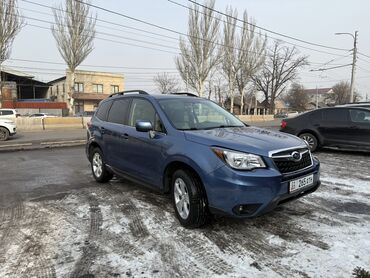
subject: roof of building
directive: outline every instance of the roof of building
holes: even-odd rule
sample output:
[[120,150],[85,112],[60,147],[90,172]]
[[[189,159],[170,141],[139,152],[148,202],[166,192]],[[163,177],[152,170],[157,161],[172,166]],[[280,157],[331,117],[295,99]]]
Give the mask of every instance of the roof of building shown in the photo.
[[1,71],[4,72],[21,77],[23,77],[33,79],[34,77],[34,76],[20,71],[9,68],[5,66],[5,67],[3,66]]
[[58,82],[65,80],[66,80],[66,76],[64,76],[59,78],[58,78],[54,80],[48,82],[48,84],[52,84],[51,85]]
[[110,94],[106,94],[88,93],[73,93],[71,97],[77,100],[102,100],[108,97],[109,95]]

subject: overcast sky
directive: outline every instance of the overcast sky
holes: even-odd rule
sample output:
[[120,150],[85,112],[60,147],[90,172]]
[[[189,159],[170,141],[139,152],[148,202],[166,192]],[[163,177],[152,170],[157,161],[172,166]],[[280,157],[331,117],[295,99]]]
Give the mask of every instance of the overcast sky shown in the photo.
[[[351,50],[353,46],[353,38],[347,35],[335,36],[335,32],[350,32],[359,31],[358,49],[361,53],[370,56],[370,38],[369,21],[370,1],[365,0],[226,0],[216,0],[216,9],[224,11],[228,4],[237,9],[240,17],[245,9],[255,19],[258,26],[314,43]],[[83,65],[126,67],[128,68],[104,68],[80,66],[81,69],[123,72],[126,79],[126,89],[140,88],[155,91],[152,79],[157,71],[166,71],[177,77],[174,59],[178,46],[178,34],[169,32],[116,15],[93,9],[100,19],[120,24],[115,26],[108,23],[97,22],[98,32],[94,50]],[[37,6],[26,1],[19,0],[20,11],[29,25],[25,26],[15,41],[11,59],[19,59],[63,63],[50,31],[39,27],[51,27],[47,21],[53,21],[50,8]],[[132,17],[184,33],[187,31],[188,10],[165,0],[91,0],[93,4],[128,15]],[[340,51],[309,45],[267,33],[270,37],[275,37],[297,45],[301,53],[309,56],[309,61],[313,64],[300,71],[300,80],[307,88],[330,87],[341,80],[350,81],[351,67],[322,72],[313,72],[309,70],[319,68],[352,63],[351,51]],[[39,79],[48,81],[63,75],[65,65],[10,60],[5,63],[20,71],[31,72]],[[365,97],[366,92],[370,100],[370,58],[360,55],[356,75],[356,89]],[[59,5],[63,0],[30,0],[30,1],[50,6]],[[190,5],[187,0],[173,0],[184,5]],[[144,33],[130,28],[146,30],[155,34]],[[300,46],[311,48],[317,51],[305,49]],[[158,36],[158,34],[168,36],[168,38]],[[331,63],[323,65],[334,59]],[[316,52],[323,51],[328,53]]]

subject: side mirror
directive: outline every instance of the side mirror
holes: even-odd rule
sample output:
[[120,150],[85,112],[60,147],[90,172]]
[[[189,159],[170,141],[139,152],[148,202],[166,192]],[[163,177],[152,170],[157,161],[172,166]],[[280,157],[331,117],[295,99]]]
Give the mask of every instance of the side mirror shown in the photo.
[[151,122],[147,121],[137,121],[135,126],[137,131],[142,132],[147,132],[153,130],[153,128]]

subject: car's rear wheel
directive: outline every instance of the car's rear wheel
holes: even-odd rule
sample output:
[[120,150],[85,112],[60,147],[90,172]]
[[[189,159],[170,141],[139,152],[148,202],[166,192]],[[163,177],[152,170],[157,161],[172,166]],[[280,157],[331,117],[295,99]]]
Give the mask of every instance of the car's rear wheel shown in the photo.
[[299,135],[300,138],[306,141],[310,148],[311,152],[313,152],[317,150],[318,148],[318,141],[315,135],[314,135],[310,133],[304,133]]
[[102,152],[99,148],[95,148],[90,152],[91,167],[93,175],[96,181],[100,183],[105,183],[109,181],[113,178],[113,174],[109,172],[106,168]]
[[205,193],[203,191],[202,185],[200,179],[193,174],[189,171],[185,170],[177,170],[172,177],[172,194],[174,207],[176,215],[180,223],[184,226],[190,228],[194,228],[199,227],[205,224],[208,220],[209,216]]
[[9,136],[9,132],[8,129],[4,128],[5,127],[0,127],[0,141],[4,141],[8,140]]

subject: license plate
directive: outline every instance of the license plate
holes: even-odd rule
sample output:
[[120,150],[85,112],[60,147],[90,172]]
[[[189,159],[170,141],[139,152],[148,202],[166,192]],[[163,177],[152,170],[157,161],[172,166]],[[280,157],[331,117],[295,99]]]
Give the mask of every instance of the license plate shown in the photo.
[[309,186],[313,184],[313,174],[308,176],[307,176],[294,180],[290,181],[289,184],[289,193],[292,193],[301,189]]

